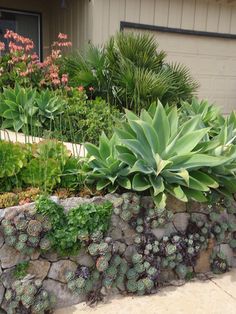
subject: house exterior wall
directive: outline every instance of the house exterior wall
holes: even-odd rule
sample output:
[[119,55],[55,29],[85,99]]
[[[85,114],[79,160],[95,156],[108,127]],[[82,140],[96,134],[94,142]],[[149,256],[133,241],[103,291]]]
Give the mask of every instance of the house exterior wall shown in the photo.
[[188,0],[90,0],[89,4],[93,22],[91,36],[91,41],[95,44],[102,44],[113,34],[120,29],[120,21],[124,21],[145,24],[175,28],[212,32],[236,34],[236,7],[234,1],[226,1]]
[[51,45],[56,39],[59,32],[67,33],[69,37],[73,44],[73,48],[81,48],[86,41],[88,36],[87,33],[88,29],[87,24],[87,20],[88,14],[86,11],[86,4],[87,0],[67,0],[67,7],[63,9],[60,4],[60,0],[14,0],[0,0],[0,7],[4,8],[11,9],[41,13],[42,17],[42,28],[43,50],[43,55],[45,56],[49,53]]
[[42,14],[42,18],[43,22],[42,27],[43,49],[43,55],[47,54],[50,46],[50,33],[48,25],[49,25],[50,17],[50,8],[48,5],[48,1],[44,0],[39,1],[35,0],[0,0],[0,7],[4,8],[11,9],[26,11],[30,11],[40,13]]

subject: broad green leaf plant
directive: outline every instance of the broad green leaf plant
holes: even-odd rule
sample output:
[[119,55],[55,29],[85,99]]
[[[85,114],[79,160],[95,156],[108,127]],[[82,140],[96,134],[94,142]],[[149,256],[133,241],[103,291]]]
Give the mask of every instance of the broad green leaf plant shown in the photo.
[[[180,200],[186,202],[190,199],[203,202],[207,200],[206,193],[212,189],[216,189],[224,183],[223,173],[227,170],[226,175],[232,177],[235,171],[235,145],[231,142],[235,137],[235,130],[230,122],[225,123],[220,133],[212,140],[209,134],[211,127],[205,127],[200,114],[191,117],[185,122],[180,121],[177,107],[165,107],[160,102],[152,105],[149,110],[142,110],[140,117],[130,111],[126,111],[127,121],[122,124],[121,128],[116,130],[116,134],[110,142],[103,134],[98,147],[87,143],[86,147],[90,156],[88,178],[93,177],[100,190],[108,186],[115,191],[119,185],[143,193],[151,193],[158,207],[164,207],[168,193]],[[120,178],[128,184],[125,185],[120,184]]]

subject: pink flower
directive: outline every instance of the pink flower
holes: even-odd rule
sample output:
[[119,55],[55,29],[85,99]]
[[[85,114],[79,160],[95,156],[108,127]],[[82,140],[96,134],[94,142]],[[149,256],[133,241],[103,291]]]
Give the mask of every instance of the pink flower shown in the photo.
[[89,91],[92,92],[95,90],[93,87],[89,87]]
[[84,91],[84,87],[82,86],[80,86],[77,88],[79,92],[83,92]]
[[66,40],[68,37],[68,35],[63,33],[59,33],[58,35],[58,39],[62,39]]
[[61,81],[63,84],[67,84],[68,82],[68,74],[63,74],[61,80]]
[[5,49],[5,43],[1,42],[0,43],[0,51],[6,50]]

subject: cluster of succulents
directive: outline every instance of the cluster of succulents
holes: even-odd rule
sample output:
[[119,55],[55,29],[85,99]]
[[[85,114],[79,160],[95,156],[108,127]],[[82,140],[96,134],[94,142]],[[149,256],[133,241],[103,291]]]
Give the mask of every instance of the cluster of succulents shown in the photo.
[[38,196],[40,192],[38,188],[31,188],[24,191],[18,192],[14,192],[16,193],[11,192],[0,194],[0,208],[5,208],[14,206],[19,204],[22,205],[30,202],[35,201],[36,197]]
[[94,289],[96,284],[99,280],[100,275],[98,271],[95,270],[91,272],[89,268],[84,266],[79,266],[76,271],[72,271],[68,270],[66,271],[65,275],[67,282],[67,286],[70,291],[75,294],[80,295],[87,294],[91,293]]
[[209,214],[209,216],[211,223],[211,231],[214,237],[218,243],[221,243],[222,241],[227,242],[231,242],[233,235],[236,231],[236,224],[228,219],[228,215],[225,215],[221,213],[213,212]]
[[223,252],[213,252],[211,258],[211,267],[212,271],[216,274],[220,274],[224,273],[228,271],[229,267],[227,260]]
[[5,293],[5,300],[7,312],[9,314],[32,313],[30,314],[48,313],[53,307],[56,301],[55,296],[53,295],[43,288],[41,280],[37,279],[33,279],[29,276],[26,276],[24,279],[15,281],[11,286],[11,288],[7,289]]
[[125,193],[122,195],[123,199],[123,203],[121,207],[122,208],[115,208],[114,211],[115,214],[120,216],[124,221],[128,222],[132,219],[131,218],[138,215],[140,211],[141,206],[140,205],[140,196],[132,193],[127,192],[129,193]]
[[34,212],[25,211],[18,214],[10,219],[3,219],[1,223],[1,227],[4,235],[6,244],[10,246],[14,247],[19,251],[27,255],[33,254],[36,249],[40,249],[47,252],[51,247],[51,243],[47,235],[47,234],[51,229],[51,224],[49,220],[45,217],[38,215]]

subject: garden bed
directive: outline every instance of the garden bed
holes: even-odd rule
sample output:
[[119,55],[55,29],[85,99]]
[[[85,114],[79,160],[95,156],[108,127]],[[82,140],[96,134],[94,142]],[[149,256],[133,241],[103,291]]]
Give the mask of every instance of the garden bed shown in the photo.
[[[50,248],[45,243],[42,250],[42,240],[47,232],[45,225],[35,209],[35,203],[3,209],[0,213],[1,224],[0,249],[1,271],[0,298],[1,306],[5,309],[15,302],[17,286],[16,281],[18,277],[18,285],[30,282],[39,284],[39,278],[42,282],[38,294],[56,296],[56,308],[69,306],[84,301],[95,302],[107,297],[111,294],[123,294],[132,293],[140,295],[154,293],[162,286],[192,279],[198,274],[211,272],[220,273],[227,271],[231,267],[236,267],[235,233],[236,215],[235,217],[236,205],[231,203],[227,208],[222,204],[218,203],[211,206],[194,202],[184,203],[172,198],[168,198],[166,208],[162,210],[156,208],[151,197],[145,196],[141,197],[133,193],[125,193],[121,195],[115,194],[108,194],[103,197],[85,198],[76,197],[60,200],[53,196],[53,201],[49,201],[50,207],[59,202],[65,213],[69,213],[78,206],[88,204],[96,206],[103,206],[107,201],[111,202],[113,208],[111,216],[107,216],[109,226],[106,232],[80,236],[82,247],[76,254],[63,255]],[[28,240],[30,236],[38,237],[40,244],[31,252],[29,243],[22,240],[22,234],[27,234]],[[29,313],[38,313],[30,308],[40,307],[43,300],[35,301],[32,297],[28,307]],[[29,227],[32,221],[40,221],[43,227],[38,234],[35,228]],[[21,275],[20,271],[23,260],[27,265]],[[20,241],[27,244],[27,250],[22,248]],[[16,237],[18,241],[10,243],[10,237]],[[45,202],[41,208],[46,208]]]

